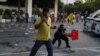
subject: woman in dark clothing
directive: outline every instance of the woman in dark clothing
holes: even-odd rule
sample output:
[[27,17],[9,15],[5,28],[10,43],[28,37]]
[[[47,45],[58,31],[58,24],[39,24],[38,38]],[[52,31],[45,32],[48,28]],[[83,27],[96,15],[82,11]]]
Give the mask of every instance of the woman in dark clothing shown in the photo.
[[70,48],[69,41],[68,37],[66,36],[65,35],[65,30],[67,29],[65,29],[63,24],[62,23],[56,32],[55,31],[53,42],[52,40],[53,45],[56,41],[57,39],[58,41],[58,47],[60,47],[61,43],[61,39],[65,41],[67,49],[68,48]]

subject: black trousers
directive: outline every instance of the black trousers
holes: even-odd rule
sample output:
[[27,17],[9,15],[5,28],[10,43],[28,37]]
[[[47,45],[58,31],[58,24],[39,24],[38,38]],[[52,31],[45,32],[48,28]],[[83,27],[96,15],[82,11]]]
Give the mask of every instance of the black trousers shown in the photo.
[[66,47],[70,48],[69,41],[68,37],[67,37],[63,35],[59,36],[60,35],[54,35],[54,38],[52,42],[54,45],[57,40],[58,40],[58,47],[62,46],[61,45],[61,40],[64,40],[66,44]]
[[35,44],[32,49],[30,55],[31,56],[35,56],[35,55],[40,47],[43,45],[45,45],[47,49],[48,55],[49,56],[53,56],[53,49],[51,40],[44,41],[38,40],[36,40]]

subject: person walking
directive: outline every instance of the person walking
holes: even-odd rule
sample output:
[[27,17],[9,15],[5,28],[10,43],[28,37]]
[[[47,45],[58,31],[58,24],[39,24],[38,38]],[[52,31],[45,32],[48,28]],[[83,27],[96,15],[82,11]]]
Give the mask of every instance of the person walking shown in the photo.
[[28,23],[29,15],[28,13],[25,13],[25,22]]
[[53,56],[53,50],[52,43],[50,39],[50,28],[54,28],[53,29],[57,27],[51,27],[51,19],[48,15],[49,9],[43,9],[43,11],[42,16],[37,19],[35,23],[35,28],[38,30],[37,35],[36,41],[31,51],[30,56],[35,56],[35,55],[40,47],[44,44],[46,46],[48,54],[48,56]]
[[75,17],[77,23],[79,23],[81,19],[81,14],[80,13],[76,13],[76,17],[75,15],[76,19]]

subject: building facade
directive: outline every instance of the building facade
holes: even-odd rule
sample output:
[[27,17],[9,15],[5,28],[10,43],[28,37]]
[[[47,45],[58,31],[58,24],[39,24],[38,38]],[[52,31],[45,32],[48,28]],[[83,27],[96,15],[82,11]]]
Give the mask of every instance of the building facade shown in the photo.
[[82,3],[89,2],[95,2],[95,0],[75,0],[77,1],[81,1]]
[[87,0],[75,0],[77,1],[81,1],[83,3],[87,2],[85,1]]

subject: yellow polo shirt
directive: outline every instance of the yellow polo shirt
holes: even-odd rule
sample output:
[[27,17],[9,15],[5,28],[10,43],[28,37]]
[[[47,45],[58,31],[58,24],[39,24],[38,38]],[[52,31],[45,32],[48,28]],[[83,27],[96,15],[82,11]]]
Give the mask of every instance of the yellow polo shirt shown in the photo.
[[[49,16],[47,22],[49,25],[49,26],[44,22],[42,23],[38,29],[37,36],[37,40],[41,40],[45,41],[49,39],[50,39],[50,34],[51,22],[51,18]],[[36,22],[35,25],[39,24],[39,22],[40,24],[42,20],[41,17],[39,17]]]
[[74,20],[75,19],[75,15],[72,13],[71,13],[67,16],[67,20],[71,21],[70,22]]

